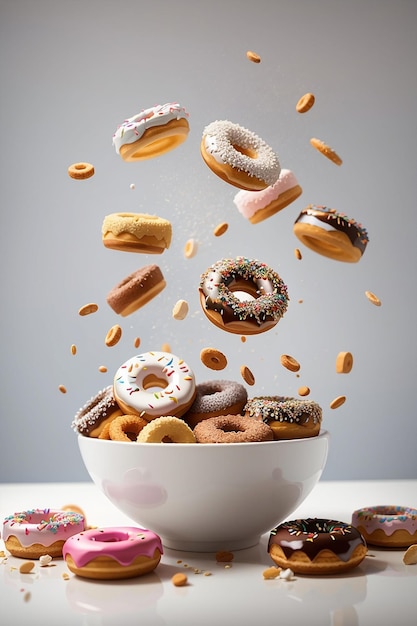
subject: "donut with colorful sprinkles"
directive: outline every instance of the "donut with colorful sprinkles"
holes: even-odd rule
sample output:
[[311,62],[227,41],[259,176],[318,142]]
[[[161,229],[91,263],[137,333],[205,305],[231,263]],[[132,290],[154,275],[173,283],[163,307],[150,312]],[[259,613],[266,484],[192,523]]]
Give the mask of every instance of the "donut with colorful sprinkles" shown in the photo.
[[85,529],[85,521],[83,516],[77,512],[45,509],[32,509],[14,513],[6,517],[3,522],[3,532],[2,536],[7,550],[14,556],[23,558],[38,559],[43,555],[47,554],[53,557],[62,557],[62,549],[67,539]]
[[264,263],[243,257],[237,257],[233,259],[225,258],[220,260],[210,267],[201,275],[199,289],[201,306],[208,319],[216,326],[228,332],[243,335],[250,335],[262,333],[276,326],[287,310],[289,298],[287,288],[283,281],[278,274]]
[[379,546],[394,548],[405,548],[417,543],[417,509],[408,507],[393,505],[378,505],[362,508],[354,511],[352,515],[352,523],[358,528],[369,544]]
[[267,550],[274,563],[284,569],[290,568],[295,574],[310,575],[318,575],[339,574],[358,566],[363,560],[367,553],[366,541],[357,528],[353,526],[343,522],[318,518],[308,518],[288,521],[278,526],[271,531]]
[[326,206],[310,204],[302,211],[294,223],[293,232],[304,245],[317,253],[332,259],[345,262],[358,262],[364,253],[369,240],[367,230],[353,219],[348,217],[344,214]]
[[113,385],[114,395],[118,404],[125,414],[136,414],[148,421],[161,416],[170,416],[181,417],[188,409],[194,401],[196,390],[195,377],[193,372],[184,360],[168,352],[150,351],[132,357],[120,366],[116,372]]
[[147,529],[131,527],[111,527],[105,528],[91,529],[73,536],[66,541],[63,548],[63,556],[70,571],[81,577],[92,579],[101,579],[106,580],[131,578],[151,572],[156,568],[160,561],[163,549],[160,537],[155,533]]

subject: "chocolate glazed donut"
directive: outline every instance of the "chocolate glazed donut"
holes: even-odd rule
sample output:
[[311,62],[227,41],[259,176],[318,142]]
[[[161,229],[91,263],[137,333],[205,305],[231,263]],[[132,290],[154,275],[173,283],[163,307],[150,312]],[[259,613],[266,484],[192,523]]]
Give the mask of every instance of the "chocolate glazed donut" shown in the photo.
[[317,518],[310,518],[285,522],[271,531],[268,546],[268,552],[273,560],[278,566],[291,569],[295,574],[314,574],[319,575],[336,574],[356,567],[366,557],[367,549],[365,540],[357,528],[342,522]]

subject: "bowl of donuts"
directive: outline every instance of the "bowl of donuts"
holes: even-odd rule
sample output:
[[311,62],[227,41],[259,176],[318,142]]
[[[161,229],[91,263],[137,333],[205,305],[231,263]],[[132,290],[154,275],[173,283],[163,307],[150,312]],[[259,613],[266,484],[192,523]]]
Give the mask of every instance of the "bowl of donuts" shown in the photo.
[[197,382],[190,366],[181,358],[168,352],[150,351],[132,356],[117,369],[112,383],[92,397],[74,416],[72,427],[78,436],[80,453],[92,480],[114,505],[136,523],[157,533],[167,548],[189,551],[237,550],[256,545],[262,535],[288,518],[309,494],[319,480],[327,459],[330,434],[321,428],[322,414],[320,406],[313,401],[277,396],[250,398],[244,385],[234,381],[221,379]]

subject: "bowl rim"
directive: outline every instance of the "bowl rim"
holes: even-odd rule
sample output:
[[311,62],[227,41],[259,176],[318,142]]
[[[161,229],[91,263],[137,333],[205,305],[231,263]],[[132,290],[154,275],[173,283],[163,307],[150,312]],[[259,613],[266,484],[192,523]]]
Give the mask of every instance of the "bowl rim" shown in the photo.
[[[330,439],[330,432],[326,429],[322,429],[317,436],[294,439],[284,439],[268,441],[248,442],[224,443],[178,443],[168,446],[170,448],[179,448],[195,449],[196,446],[203,447],[206,449],[216,448],[216,449],[233,446],[233,448],[243,447],[264,446],[273,446],[286,444],[295,445],[304,442],[313,442],[317,440]],[[78,433],[78,441],[82,441],[89,440],[106,444],[115,444],[132,447],[132,443],[141,449],[144,447],[148,448],[150,446],[159,448],[163,447],[167,447],[167,443],[134,442],[118,441],[102,439],[102,440],[95,437],[89,437]]]

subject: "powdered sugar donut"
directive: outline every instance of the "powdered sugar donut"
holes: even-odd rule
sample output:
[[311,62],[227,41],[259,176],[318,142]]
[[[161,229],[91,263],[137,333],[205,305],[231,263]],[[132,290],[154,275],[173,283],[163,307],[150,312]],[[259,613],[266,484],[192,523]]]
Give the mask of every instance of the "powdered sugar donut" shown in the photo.
[[121,579],[134,577],[151,572],[159,563],[163,550],[160,537],[150,530],[132,527],[110,527],[106,528],[91,529],[73,536],[66,541],[63,548],[63,556],[70,571],[82,577],[93,579]]
[[277,156],[269,145],[251,131],[237,124],[225,120],[212,122],[204,129],[200,148],[203,159],[213,172],[227,182],[242,189],[253,190],[261,190],[276,182],[280,174],[281,167]]
[[184,108],[177,103],[173,102],[143,110],[136,115],[125,120],[117,129],[113,136],[113,145],[124,161],[134,161],[147,159],[159,156],[175,148],[186,140],[189,131],[188,114]]
[[301,195],[302,190],[293,172],[287,169],[281,169],[278,180],[272,185],[260,191],[255,191],[241,190],[234,196],[234,202],[239,212],[253,224],[258,223],[270,217],[291,203]]
[[119,405],[126,414],[137,414],[149,421],[156,417],[167,415],[179,417],[183,415],[191,405],[195,396],[195,378],[194,374],[187,364],[180,358],[170,353],[157,351],[153,351],[134,356],[120,366],[115,375],[113,387],[116,400]]
[[245,388],[242,384],[233,381],[223,380],[213,380],[205,382],[196,385],[196,394],[195,399],[189,410],[184,416],[184,420],[193,428],[202,420],[221,415],[240,414],[247,401],[247,392]]
[[25,558],[37,558],[48,553],[51,557],[61,557],[64,544],[69,537],[84,530],[85,526],[84,517],[76,512],[45,509],[32,509],[14,513],[5,518],[3,524],[3,538],[6,548],[13,556]]

